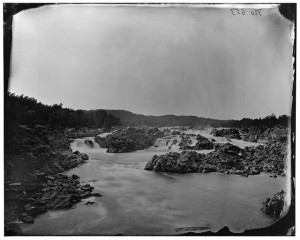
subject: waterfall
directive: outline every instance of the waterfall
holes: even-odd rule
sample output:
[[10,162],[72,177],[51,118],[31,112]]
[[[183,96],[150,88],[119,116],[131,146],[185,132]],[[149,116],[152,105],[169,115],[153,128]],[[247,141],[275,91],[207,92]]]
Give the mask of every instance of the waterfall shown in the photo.
[[81,139],[75,139],[71,144],[71,148],[74,150],[79,150],[94,149],[99,149],[100,147],[94,140],[94,138],[83,138]]

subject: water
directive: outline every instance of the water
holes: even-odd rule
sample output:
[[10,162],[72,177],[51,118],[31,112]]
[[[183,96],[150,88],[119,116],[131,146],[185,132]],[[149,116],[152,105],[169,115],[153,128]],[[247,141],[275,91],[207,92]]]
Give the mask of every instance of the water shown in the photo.
[[[106,149],[102,149],[95,143],[92,147],[85,144],[83,139],[79,139],[71,144],[72,149],[87,153],[90,158],[87,163],[67,172],[68,175],[76,174],[80,176],[81,180],[94,186],[96,192],[100,192],[104,197],[93,197],[83,200],[68,210],[49,211],[36,219],[34,224],[27,224],[21,225],[25,235],[115,235],[119,234],[128,235],[168,235],[181,234],[189,230],[184,228],[195,227],[193,231],[209,230],[216,231],[224,226],[228,226],[232,232],[241,232],[247,229],[259,228],[271,225],[277,220],[265,215],[260,209],[264,200],[282,189],[286,190],[286,178],[280,177],[275,179],[264,173],[246,178],[236,175],[230,175],[215,173],[204,174],[200,173],[184,174],[159,173],[143,170],[147,162],[156,154],[163,154],[169,151],[179,151],[175,145],[170,149],[162,143],[159,148],[152,147],[146,150],[129,153],[105,153]],[[95,201],[94,205],[84,205],[88,201]],[[250,143],[237,142],[243,147]],[[217,142],[226,140],[216,138]]]

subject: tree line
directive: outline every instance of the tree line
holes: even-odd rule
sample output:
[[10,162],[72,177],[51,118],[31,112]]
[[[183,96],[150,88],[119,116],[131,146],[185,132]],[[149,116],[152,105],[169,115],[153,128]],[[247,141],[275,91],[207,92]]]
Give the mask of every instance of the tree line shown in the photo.
[[110,114],[105,110],[75,110],[68,108],[63,108],[62,104],[46,105],[38,101],[34,98],[21,95],[19,96],[9,92],[6,105],[5,120],[6,125],[21,124],[32,126],[37,125],[45,125],[67,127],[91,127],[100,128],[102,127],[109,128],[114,125],[119,125],[120,123],[119,119]]
[[108,110],[109,113],[115,116],[120,119],[121,125],[134,126],[144,126],[142,125],[159,127],[168,126],[178,126],[217,127],[247,127],[270,128],[280,125],[287,128],[291,118],[286,115],[282,115],[278,117],[272,114],[263,118],[252,119],[248,118],[244,118],[240,120],[222,120],[192,116],[179,116],[173,115],[153,116],[149,116],[138,114],[123,110]]
[[19,96],[9,92],[8,95],[5,111],[5,128],[12,126],[14,124],[35,125],[39,124],[44,125],[67,127],[78,127],[109,128],[116,125],[131,126],[153,126],[157,127],[168,126],[187,126],[210,127],[247,127],[270,128],[279,125],[287,127],[290,121],[290,117],[283,115],[277,117],[273,114],[263,118],[254,119],[246,118],[239,120],[221,120],[191,116],[178,116],[174,115],[152,116],[137,114],[123,110],[106,110],[102,109],[94,110],[75,110],[68,108],[63,108],[62,104],[46,105],[38,101],[34,98],[21,95]]

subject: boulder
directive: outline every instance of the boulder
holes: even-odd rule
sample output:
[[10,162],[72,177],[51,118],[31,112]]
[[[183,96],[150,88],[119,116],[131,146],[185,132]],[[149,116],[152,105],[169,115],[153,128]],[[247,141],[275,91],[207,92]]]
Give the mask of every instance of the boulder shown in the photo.
[[285,193],[282,189],[282,191],[277,193],[271,198],[267,198],[265,202],[263,202],[263,206],[261,210],[266,214],[268,215],[272,215],[278,217],[280,216],[284,206],[285,202]]
[[214,136],[219,137],[223,137],[235,139],[241,139],[241,138],[240,134],[239,129],[235,128],[231,128],[227,129],[213,129],[211,133]]
[[90,147],[93,147],[94,143],[93,141],[89,139],[85,139],[84,142],[84,143]]
[[197,172],[198,170],[198,166],[199,162],[203,156],[203,155],[197,153],[197,152],[192,151],[186,152],[188,151],[184,151],[180,153],[175,152],[171,152],[164,155],[157,156],[157,155],[154,156],[151,161],[148,162],[145,167],[145,170],[149,170],[167,172],[182,173]]
[[155,142],[158,136],[164,135],[159,131],[157,129],[151,130],[130,127],[123,130],[118,133],[109,134],[104,138],[99,137],[95,137],[95,141],[101,146],[99,147],[108,148],[107,152],[112,153],[117,153],[130,152],[145,149],[151,147]]
[[55,203],[54,209],[66,209],[71,207],[73,202],[74,196],[71,194],[68,195],[63,197],[61,197],[57,203],[56,205]]
[[39,215],[46,212],[47,211],[46,207],[42,206],[30,206],[32,205],[25,207],[25,210],[28,215],[35,216]]
[[26,217],[22,217],[21,220],[25,223],[33,224],[34,222],[34,221],[33,217],[29,216],[24,216]]
[[87,198],[91,196],[91,191],[87,191],[83,192],[81,195],[80,193],[80,198],[82,199]]

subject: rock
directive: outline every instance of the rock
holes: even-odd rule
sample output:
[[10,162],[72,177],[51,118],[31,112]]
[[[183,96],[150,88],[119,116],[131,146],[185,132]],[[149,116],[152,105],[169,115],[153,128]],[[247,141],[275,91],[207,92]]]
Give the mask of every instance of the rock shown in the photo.
[[241,139],[240,133],[238,129],[236,128],[232,128],[230,129],[213,129],[211,133],[214,136],[219,137],[223,137],[235,139]]
[[26,213],[22,213],[21,216],[24,217],[28,216],[29,215],[25,212]]
[[178,144],[180,148],[180,149],[184,149],[188,147],[186,146],[189,146],[192,142],[192,140],[188,138],[182,138],[180,143]]
[[198,152],[188,152],[184,151],[181,153],[174,152],[166,153],[168,154],[157,156],[156,154],[152,159],[152,160],[147,163],[145,167],[145,170],[161,171],[166,172],[173,172],[180,173],[197,172],[198,170],[198,163],[202,157],[202,155],[197,153]]
[[84,193],[80,194],[80,198],[82,199],[87,198],[91,196],[91,191],[85,191]]
[[202,139],[198,140],[198,141],[195,146],[195,150],[206,150],[213,149],[214,147],[213,143],[206,138],[203,137]]
[[83,153],[81,153],[82,159],[84,160],[88,160],[89,158],[87,154]]
[[203,172],[204,173],[216,172],[217,170],[216,166],[215,166],[211,164],[204,164],[206,165],[202,166]]
[[[227,171],[231,174],[237,174],[246,177],[253,175],[260,174],[261,171],[265,171],[272,172],[274,176],[283,173],[284,163],[279,160],[272,160],[276,156],[269,153],[276,152],[276,154],[282,154],[281,150],[276,149],[276,144],[274,147],[270,145],[254,147],[247,147],[244,149],[239,148],[239,147],[229,143],[225,144],[219,144],[215,145],[215,150],[205,155],[194,158],[194,154],[178,153],[170,153],[158,156],[154,156],[145,166],[145,170],[172,172],[184,173],[193,172],[206,172],[217,171],[223,173]],[[186,146],[185,149],[194,149],[195,146]],[[205,164],[209,166],[209,168],[205,168]],[[197,139],[202,139],[200,135]],[[202,140],[206,142],[206,139]]]
[[[8,151],[5,157],[5,204],[7,213],[6,218],[7,222],[14,221],[18,218],[23,221],[29,223],[33,222],[33,218],[45,212],[49,209],[68,208],[80,200],[80,195],[87,196],[91,194],[93,187],[89,186],[84,186],[83,191],[79,182],[79,177],[75,175],[69,177],[58,173],[62,172],[77,166],[88,159],[88,155],[75,151],[74,154],[70,148],[70,141],[67,134],[63,133],[66,130],[55,127],[42,126],[27,127],[29,126],[17,126],[13,131],[17,131],[15,140],[11,138]],[[94,142],[86,141],[86,145]],[[95,196],[99,196],[96,192]]]
[[25,223],[33,224],[34,223],[34,219],[30,216],[24,216],[26,217],[22,217],[21,220]]
[[169,134],[172,135],[180,135],[182,133],[179,131],[174,130]]
[[125,129],[118,133],[109,134],[104,138],[99,137],[95,137],[95,141],[101,146],[99,147],[108,148],[107,152],[112,153],[117,153],[130,152],[145,149],[151,147],[155,142],[158,136],[163,136],[162,132],[155,130],[151,130],[136,128],[128,127],[130,128]]
[[21,230],[19,226],[20,225],[18,225],[14,223],[8,223],[10,224],[5,224],[4,229],[4,236],[21,236],[23,235]]
[[244,127],[240,129],[241,136],[244,141],[268,143],[269,142],[286,143],[288,136],[288,129],[287,129],[279,125],[272,128],[260,127],[262,128],[254,127]]
[[261,210],[266,214],[268,215],[272,215],[278,217],[279,217],[283,209],[285,201],[285,193],[282,189],[282,191],[275,194],[271,199],[269,198],[268,197],[264,203],[263,201],[263,206]]
[[182,140],[180,144],[179,145],[181,146],[180,149],[187,150],[203,150],[208,149],[206,150],[213,149],[214,147],[213,143],[206,138],[200,135],[197,135],[196,139],[198,140],[195,146],[189,146],[185,140]]
[[35,216],[39,215],[46,212],[47,211],[46,207],[42,206],[27,206],[29,207],[25,207],[25,210],[28,215]]
[[72,174],[71,178],[77,180],[75,179],[79,179],[79,177],[77,175],[73,174]]
[[290,236],[295,236],[295,226],[294,226],[289,229],[288,230],[287,234],[285,235]]
[[99,193],[91,193],[91,196],[97,197],[101,197],[103,196]]
[[93,147],[94,144],[92,140],[88,139],[86,139],[85,138],[84,143],[90,147]]
[[95,188],[93,187],[88,184],[87,184],[83,186],[82,185],[81,190],[86,191],[91,191]]

